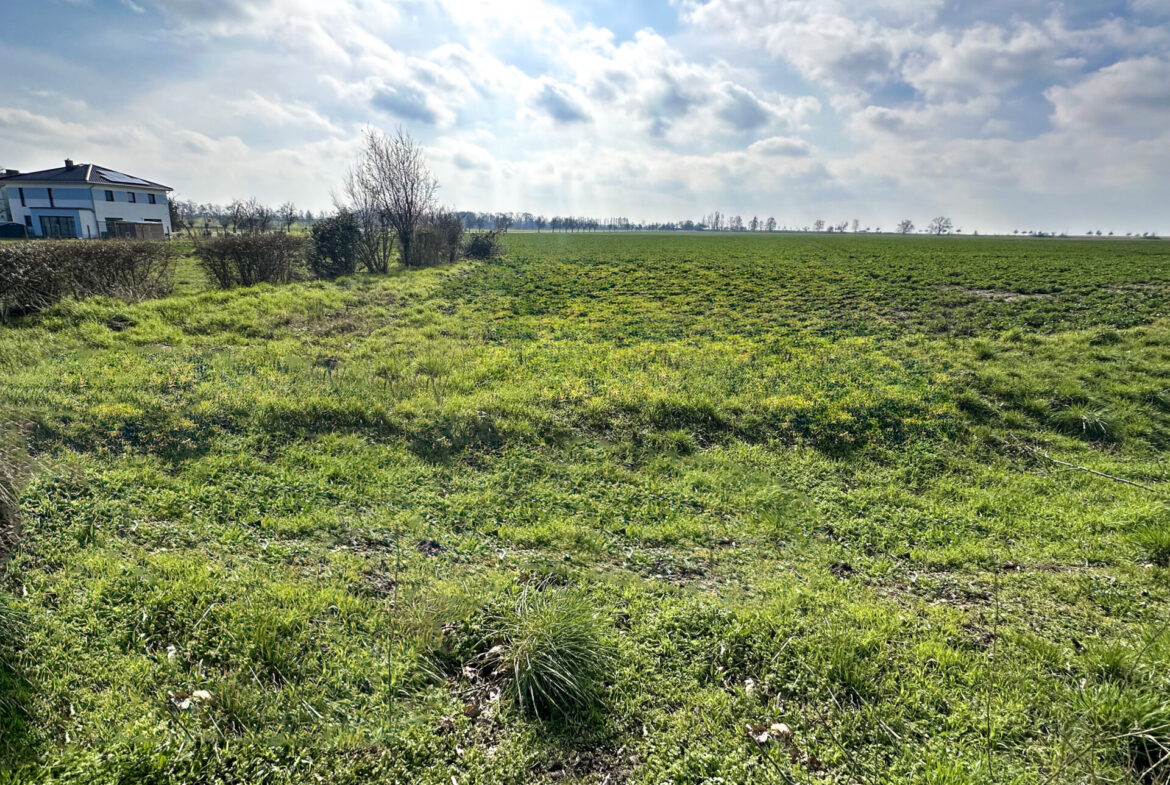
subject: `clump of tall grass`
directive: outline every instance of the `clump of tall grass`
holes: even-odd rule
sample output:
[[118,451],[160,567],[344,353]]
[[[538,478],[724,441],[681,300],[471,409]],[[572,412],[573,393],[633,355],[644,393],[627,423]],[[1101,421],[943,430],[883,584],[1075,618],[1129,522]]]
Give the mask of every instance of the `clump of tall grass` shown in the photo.
[[1065,406],[1057,404],[1048,416],[1049,422],[1055,429],[1072,436],[1080,437],[1089,441],[1114,442],[1121,441],[1124,437],[1124,424],[1121,419],[1112,415],[1108,410],[1081,403],[1075,403]]
[[1154,564],[1161,567],[1170,567],[1170,523],[1148,525],[1139,530],[1136,535],[1137,542],[1146,557]]
[[495,643],[485,656],[504,681],[506,694],[527,714],[543,719],[565,719],[578,712],[588,712],[596,708],[604,678],[612,659],[611,649],[605,638],[604,623],[585,594],[574,587],[524,586],[486,615],[485,640]]

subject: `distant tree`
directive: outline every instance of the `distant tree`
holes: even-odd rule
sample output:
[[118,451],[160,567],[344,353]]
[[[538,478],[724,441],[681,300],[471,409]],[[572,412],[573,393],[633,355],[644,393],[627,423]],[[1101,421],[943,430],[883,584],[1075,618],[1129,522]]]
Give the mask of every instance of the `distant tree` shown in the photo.
[[184,216],[178,200],[172,198],[168,202],[168,209],[171,226],[173,232],[179,232],[185,229],[189,229],[190,225]]
[[269,228],[273,218],[273,211],[254,198],[245,201],[239,200],[233,201],[227,209],[230,223],[234,231],[257,234],[266,232]]
[[744,231],[744,223],[742,217],[737,215],[731,219],[729,228],[733,231]]
[[394,137],[388,137],[372,128],[365,133],[364,146],[353,172],[353,177],[358,188],[368,193],[367,201],[374,205],[397,235],[404,265],[413,265],[416,261],[412,255],[414,237],[419,228],[435,208],[438,184],[427,168],[422,149],[400,125]]
[[953,223],[948,217],[942,216],[938,216],[931,220],[928,229],[929,233],[935,235],[941,235],[949,233],[953,227]]
[[851,227],[852,233],[857,233],[859,230],[860,224],[859,220],[855,218],[852,222]]
[[818,232],[824,231],[825,227],[825,221],[822,219],[816,219],[813,224],[813,231]]
[[546,218],[543,215],[535,217],[534,222],[535,226],[538,232],[542,231],[548,222]]
[[769,217],[765,224],[765,230],[768,232],[772,232],[776,231],[777,223],[775,217]]
[[904,235],[912,233],[915,231],[915,226],[913,222],[907,218],[898,223],[897,230],[898,233]]
[[296,221],[299,215],[293,202],[287,201],[278,208],[277,213],[278,218],[283,231],[287,234]]

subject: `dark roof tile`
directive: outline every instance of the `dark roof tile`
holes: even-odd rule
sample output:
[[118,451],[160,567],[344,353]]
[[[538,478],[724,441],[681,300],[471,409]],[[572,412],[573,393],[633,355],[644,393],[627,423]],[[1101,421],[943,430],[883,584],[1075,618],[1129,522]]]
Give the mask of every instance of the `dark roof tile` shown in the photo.
[[174,190],[168,186],[123,174],[114,170],[91,164],[76,164],[71,167],[66,167],[16,174],[0,174],[0,183],[21,182],[47,182],[80,183],[115,186],[120,188],[135,187],[153,189]]

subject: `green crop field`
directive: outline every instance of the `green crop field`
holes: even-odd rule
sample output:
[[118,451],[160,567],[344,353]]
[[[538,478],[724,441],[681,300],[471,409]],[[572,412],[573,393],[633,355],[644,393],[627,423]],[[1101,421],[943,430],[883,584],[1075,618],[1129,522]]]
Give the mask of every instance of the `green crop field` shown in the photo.
[[1170,779],[1170,465],[1170,242],[800,235],[512,235],[504,261],[225,292],[207,291],[196,268],[184,266],[178,295],[133,306],[103,299],[66,303],[0,331],[0,419],[24,426],[34,471],[18,502],[24,527],[0,586],[0,782],[579,783],[1163,783]]

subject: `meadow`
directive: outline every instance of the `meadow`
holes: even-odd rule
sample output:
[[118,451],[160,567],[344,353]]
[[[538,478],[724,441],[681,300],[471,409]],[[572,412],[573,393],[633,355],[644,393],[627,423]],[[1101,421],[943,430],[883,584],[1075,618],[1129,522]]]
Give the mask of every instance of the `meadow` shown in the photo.
[[[18,500],[23,526],[0,583],[0,782],[679,783],[1161,783],[1170,781],[1170,519],[1170,242],[798,235],[512,234],[502,261],[214,292],[186,265],[175,296],[133,305],[102,299],[68,302],[0,330],[0,422],[18,423],[33,471]],[[520,663],[545,663],[560,694],[522,677]]]

